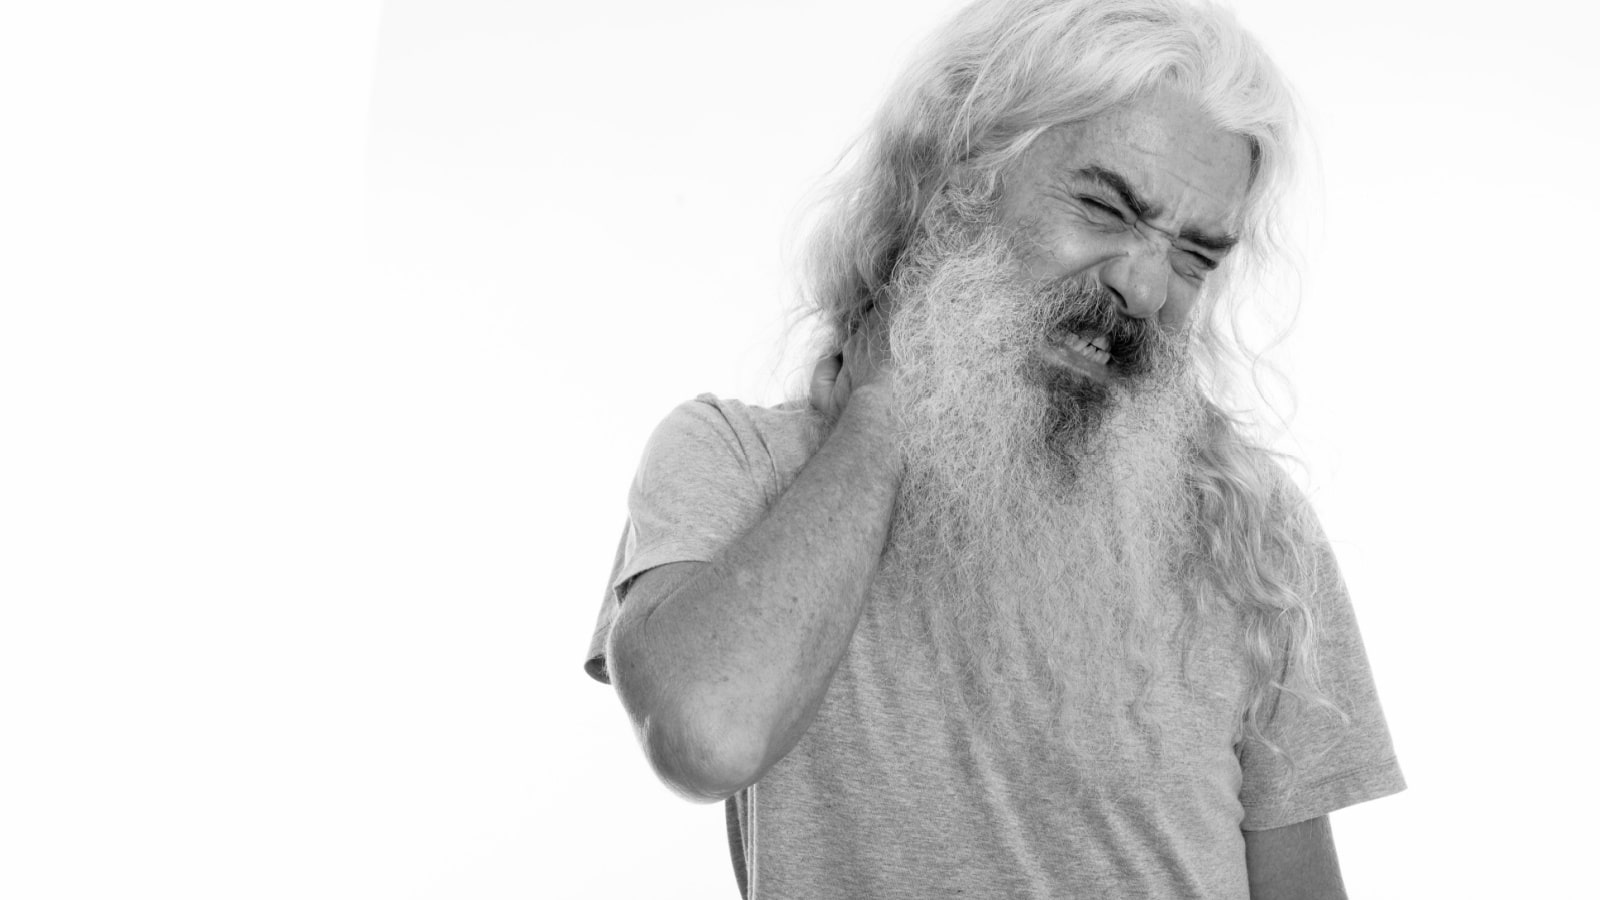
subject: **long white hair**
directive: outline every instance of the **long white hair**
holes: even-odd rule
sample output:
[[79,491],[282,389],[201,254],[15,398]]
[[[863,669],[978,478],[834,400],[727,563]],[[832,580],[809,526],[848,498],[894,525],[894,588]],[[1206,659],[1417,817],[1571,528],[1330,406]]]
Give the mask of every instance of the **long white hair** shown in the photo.
[[1268,451],[1246,438],[1240,418],[1226,409],[1233,375],[1250,356],[1239,345],[1228,290],[1280,249],[1276,211],[1292,170],[1292,152],[1298,130],[1292,92],[1264,51],[1227,10],[1203,0],[977,0],[937,32],[896,84],[822,202],[806,250],[805,308],[820,324],[814,359],[834,355],[891,287],[898,261],[923,231],[930,200],[953,187],[992,199],[999,196],[1007,168],[1049,127],[1085,120],[1156,89],[1174,90],[1194,101],[1220,128],[1246,138],[1252,157],[1239,248],[1209,280],[1195,313],[1195,362],[1206,393],[1207,440],[1198,455],[1195,485],[1200,550],[1187,563],[1191,613],[1198,618],[1224,606],[1244,612],[1252,681],[1242,727],[1247,737],[1261,742],[1293,772],[1296,763],[1261,728],[1284,701],[1308,703],[1344,716],[1320,691],[1314,649],[1317,623],[1309,604],[1319,567],[1310,556],[1319,535],[1304,502]]

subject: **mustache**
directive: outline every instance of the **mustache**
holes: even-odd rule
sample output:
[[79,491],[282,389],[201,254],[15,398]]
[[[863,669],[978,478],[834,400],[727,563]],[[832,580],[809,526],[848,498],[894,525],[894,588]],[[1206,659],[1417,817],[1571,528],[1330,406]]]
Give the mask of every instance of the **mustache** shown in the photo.
[[1139,319],[1121,313],[1119,298],[1114,292],[1093,280],[1076,276],[1044,287],[1041,306],[1046,327],[1051,332],[1072,332],[1088,338],[1104,333],[1111,358],[1108,365],[1123,375],[1132,377],[1146,374],[1152,370],[1155,360],[1168,349],[1173,339],[1154,318]]

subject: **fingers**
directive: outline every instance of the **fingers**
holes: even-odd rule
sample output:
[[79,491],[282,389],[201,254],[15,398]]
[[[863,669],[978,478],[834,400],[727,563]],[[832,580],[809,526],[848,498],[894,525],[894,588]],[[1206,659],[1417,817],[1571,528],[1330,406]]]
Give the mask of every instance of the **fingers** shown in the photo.
[[842,408],[843,398],[835,398],[844,365],[843,353],[820,360],[814,368],[810,384],[809,397],[811,406],[826,415],[832,417]]
[[891,366],[886,325],[879,309],[875,307],[847,341],[844,350],[844,369],[852,378],[853,385],[858,386],[877,381]]
[[840,415],[854,392],[867,385],[884,380],[892,368],[886,321],[881,309],[874,307],[845,341],[839,353],[819,361],[814,367],[809,388],[809,402],[812,407],[830,418]]

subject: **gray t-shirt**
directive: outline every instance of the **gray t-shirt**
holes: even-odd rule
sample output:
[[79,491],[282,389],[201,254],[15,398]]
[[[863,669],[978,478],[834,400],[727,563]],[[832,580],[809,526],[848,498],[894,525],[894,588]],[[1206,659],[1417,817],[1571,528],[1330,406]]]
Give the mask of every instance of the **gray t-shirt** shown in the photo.
[[[1243,831],[1282,827],[1404,789],[1349,600],[1325,543],[1316,548],[1326,573],[1314,601],[1324,690],[1352,719],[1347,730],[1322,721],[1289,731],[1274,720],[1265,729],[1275,742],[1319,754],[1303,763],[1292,792],[1286,791],[1278,760],[1243,734],[1243,696],[1247,673],[1238,634],[1227,624],[1213,622],[1196,646],[1189,683],[1170,675],[1159,680],[1148,709],[1163,727],[1160,743],[1118,737],[1069,748],[1047,738],[1042,697],[1022,697],[1013,720],[986,731],[970,727],[954,692],[955,676],[895,623],[900,604],[870,600],[817,716],[798,744],[760,781],[729,801],[730,840],[740,887],[751,900],[964,897],[983,898],[1248,898]],[[629,519],[589,650],[586,670],[605,682],[605,641],[632,577],[673,561],[709,561],[763,516],[815,450],[823,436],[816,415],[802,408],[761,408],[703,395],[675,409],[653,433],[629,495]]]

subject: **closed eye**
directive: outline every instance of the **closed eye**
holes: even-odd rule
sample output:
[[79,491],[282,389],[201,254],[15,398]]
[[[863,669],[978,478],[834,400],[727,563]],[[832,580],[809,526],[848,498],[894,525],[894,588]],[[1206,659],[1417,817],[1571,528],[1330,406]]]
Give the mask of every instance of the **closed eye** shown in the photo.
[[1218,267],[1218,261],[1190,251],[1180,251],[1178,257],[1181,265],[1179,274],[1196,282],[1203,280],[1209,273]]
[[1092,211],[1102,215],[1112,217],[1125,224],[1128,220],[1122,210],[1092,196],[1083,195],[1076,198]]

